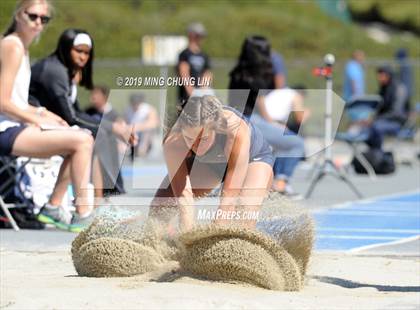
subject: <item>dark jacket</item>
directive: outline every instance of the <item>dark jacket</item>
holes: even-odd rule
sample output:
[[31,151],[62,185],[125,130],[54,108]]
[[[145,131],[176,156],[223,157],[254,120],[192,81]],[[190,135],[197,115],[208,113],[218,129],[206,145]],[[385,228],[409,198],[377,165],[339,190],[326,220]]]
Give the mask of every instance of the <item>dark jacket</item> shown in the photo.
[[62,118],[70,125],[77,125],[82,128],[90,130],[95,137],[95,146],[94,150],[100,160],[103,171],[103,176],[105,195],[110,188],[112,193],[124,193],[124,189],[121,177],[119,172],[121,163],[118,157],[118,153],[116,145],[116,140],[112,132],[112,123],[109,119],[92,116],[81,110],[78,101],[72,103],[70,98],[71,90],[71,79],[69,75],[68,70],[60,61],[57,56],[52,55],[39,61],[32,66],[29,101],[34,105],[44,106],[50,111],[58,115]]
[[67,69],[60,61],[56,55],[52,55],[39,61],[32,66],[30,89],[30,101],[35,105],[40,105],[45,107],[50,111],[58,115],[62,118],[70,125],[78,125],[79,127],[89,129],[96,137],[100,124],[106,130],[112,132],[112,123],[104,120],[102,121],[87,114],[81,110],[78,101],[73,104],[69,98],[71,93],[71,80]]
[[385,119],[398,122],[402,124],[407,121],[408,117],[409,110],[408,101],[408,95],[406,87],[401,83],[400,83],[391,75],[391,79],[388,84],[380,87],[379,94],[383,98],[383,103],[380,107],[377,116],[378,119]]

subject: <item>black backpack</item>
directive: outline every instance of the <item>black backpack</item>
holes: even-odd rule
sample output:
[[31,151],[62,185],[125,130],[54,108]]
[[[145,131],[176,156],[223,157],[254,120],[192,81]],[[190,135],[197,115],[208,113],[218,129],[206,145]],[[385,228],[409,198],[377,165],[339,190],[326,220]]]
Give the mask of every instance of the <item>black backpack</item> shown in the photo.
[[[33,208],[27,207],[25,208],[14,208],[9,210],[15,221],[20,228],[25,229],[44,229],[45,225],[37,220],[36,216],[33,212]],[[11,224],[7,218],[0,209],[0,229],[8,228],[7,229],[13,228]]]
[[[44,229],[45,225],[37,220],[34,211],[34,207],[33,202],[29,199],[24,199],[24,197],[19,197],[14,190],[9,190],[7,196],[3,191],[2,196],[3,200],[7,203],[17,203],[25,205],[26,207],[13,208],[9,209],[9,211],[19,227],[25,229]],[[16,172],[15,167],[11,166],[10,170],[5,170],[0,173],[0,185],[10,182],[10,178],[14,178],[14,173]],[[7,218],[4,213],[2,209],[0,209],[0,229],[7,228],[12,228],[12,226]],[[10,184],[7,188],[13,188],[17,185],[15,181],[10,183]],[[0,169],[4,166],[0,161]]]
[[[385,152],[381,150],[370,149],[369,151],[362,153],[366,159],[371,165],[376,173],[381,175],[388,174],[395,172],[395,164],[393,154],[392,152]],[[352,164],[357,174],[367,174],[366,170],[357,158],[353,158]]]

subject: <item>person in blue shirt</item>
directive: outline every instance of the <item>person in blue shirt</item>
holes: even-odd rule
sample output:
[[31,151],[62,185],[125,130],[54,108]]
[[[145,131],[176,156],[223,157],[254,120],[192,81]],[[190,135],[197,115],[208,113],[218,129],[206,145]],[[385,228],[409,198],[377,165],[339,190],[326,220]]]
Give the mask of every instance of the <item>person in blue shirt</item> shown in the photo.
[[274,80],[274,85],[276,89],[280,89],[286,87],[286,68],[282,56],[278,53],[272,50],[271,55],[271,60],[273,68]]
[[364,52],[360,50],[357,50],[353,52],[351,60],[346,63],[345,70],[344,82],[343,93],[343,99],[347,102],[353,97],[364,95],[365,91],[365,76],[364,69],[363,65],[365,57]]

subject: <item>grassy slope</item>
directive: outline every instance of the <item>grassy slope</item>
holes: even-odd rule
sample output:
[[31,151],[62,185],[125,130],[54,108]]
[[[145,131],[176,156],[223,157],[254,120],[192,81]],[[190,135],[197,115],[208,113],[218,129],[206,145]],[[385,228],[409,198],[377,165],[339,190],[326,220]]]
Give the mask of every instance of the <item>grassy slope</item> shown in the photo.
[[[140,55],[141,48],[140,41],[144,34],[183,34],[188,23],[195,20],[201,20],[209,30],[209,37],[205,44],[205,48],[212,56],[227,58],[236,57],[242,41],[246,35],[257,33],[266,35],[271,41],[274,48],[281,50],[286,57],[312,57],[332,50],[339,56],[347,57],[351,49],[363,47],[369,55],[377,57],[389,57],[389,50],[404,45],[412,49],[412,54],[420,56],[415,39],[394,36],[389,45],[383,45],[370,40],[359,27],[351,24],[344,24],[322,13],[316,5],[310,1],[296,1],[292,0],[276,1],[231,1],[227,0],[209,1],[140,1],[141,5],[137,7],[132,4],[136,1],[118,1],[108,0],[102,1],[60,0],[54,2],[56,9],[55,18],[42,38],[42,44],[33,47],[32,55],[36,57],[42,56],[54,49],[58,35],[67,27],[77,27],[86,29],[92,33],[98,46],[97,53],[98,57],[136,57]],[[5,0],[1,2],[0,28],[4,29],[8,23],[15,1]],[[416,12],[416,2],[411,2],[412,12]]]
[[392,21],[401,24],[405,23],[410,24],[414,26],[418,29],[420,29],[420,3],[416,0],[383,1],[377,0],[349,0],[349,7],[354,11],[360,13],[364,13],[368,11],[373,7],[376,6],[378,10],[380,15],[386,20]]

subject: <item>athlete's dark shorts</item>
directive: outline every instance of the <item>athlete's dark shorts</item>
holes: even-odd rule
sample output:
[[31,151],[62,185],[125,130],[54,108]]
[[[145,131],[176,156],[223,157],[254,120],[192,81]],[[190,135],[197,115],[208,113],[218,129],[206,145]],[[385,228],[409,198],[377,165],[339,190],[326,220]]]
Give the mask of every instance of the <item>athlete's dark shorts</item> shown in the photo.
[[251,136],[250,157],[249,162],[264,162],[272,166],[274,165],[275,159],[273,154],[272,149],[268,142],[265,139],[262,133],[254,124],[250,122],[250,126],[252,131]]
[[21,126],[17,126],[9,128],[4,131],[0,132],[0,156],[7,156],[11,155],[12,149],[17,136],[27,127],[24,125],[19,125]]

